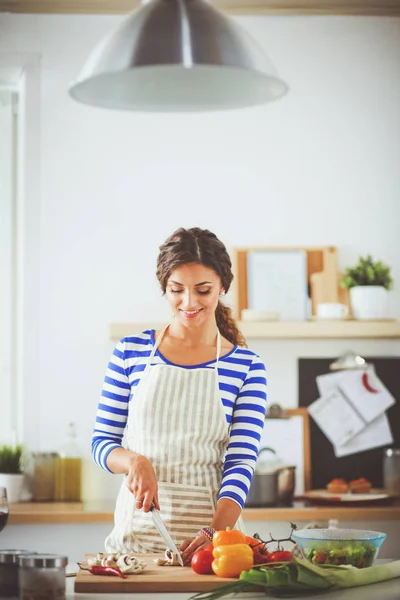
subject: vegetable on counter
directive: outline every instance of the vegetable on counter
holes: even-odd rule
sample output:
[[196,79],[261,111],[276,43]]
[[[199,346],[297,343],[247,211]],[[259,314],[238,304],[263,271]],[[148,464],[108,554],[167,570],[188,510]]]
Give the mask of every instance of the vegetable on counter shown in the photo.
[[225,578],[238,577],[242,571],[248,571],[254,566],[254,560],[253,551],[249,545],[244,543],[235,543],[214,547],[213,554],[214,559],[212,563],[212,569],[217,576]]
[[80,569],[88,571],[95,575],[100,575],[117,576],[126,579],[127,575],[121,571],[118,567],[110,566],[104,566],[93,564],[87,568],[83,568],[82,563],[77,563]]
[[298,596],[330,590],[357,587],[376,583],[400,577],[400,560],[363,569],[359,569],[352,566],[338,566],[328,565],[318,566],[304,559],[294,558],[290,563],[275,563],[254,568],[246,572],[242,572],[239,580],[192,596],[189,600],[215,600],[229,594],[236,594],[256,588],[258,592],[263,588],[267,596],[281,597]]
[[247,536],[239,530],[228,528],[224,530],[219,530],[214,533],[212,543],[214,548],[221,546],[229,545],[234,544],[245,544]]
[[200,550],[196,552],[193,556],[191,560],[191,566],[194,572],[198,574],[213,574],[212,563],[214,559],[212,553],[207,549],[203,549],[205,550]]
[[254,557],[252,548],[246,541],[246,535],[239,530],[227,528],[224,530],[219,530],[214,533],[212,542],[213,546],[212,555],[214,559],[211,564],[213,572],[218,576],[226,578],[235,577],[239,577],[241,572],[251,569],[254,564]]
[[117,553],[107,554],[99,553],[94,557],[89,557],[87,561],[88,566],[114,567],[117,568],[124,573],[135,574],[142,572],[146,568],[147,564],[146,562],[136,557],[132,554],[122,553]]

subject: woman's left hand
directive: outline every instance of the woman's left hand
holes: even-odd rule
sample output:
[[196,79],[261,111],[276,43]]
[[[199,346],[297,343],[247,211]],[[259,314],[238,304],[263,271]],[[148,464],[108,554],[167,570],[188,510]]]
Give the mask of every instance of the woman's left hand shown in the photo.
[[185,539],[182,543],[179,548],[185,566],[190,566],[192,557],[197,551],[206,549],[212,544],[209,539],[205,536],[198,536],[194,538]]

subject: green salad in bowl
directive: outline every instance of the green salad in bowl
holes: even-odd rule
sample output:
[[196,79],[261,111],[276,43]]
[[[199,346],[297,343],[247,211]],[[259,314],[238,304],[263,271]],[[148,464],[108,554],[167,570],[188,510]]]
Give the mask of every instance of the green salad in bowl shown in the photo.
[[387,536],[385,533],[367,530],[347,529],[306,529],[293,532],[292,536],[295,541],[302,551],[306,559],[318,565],[328,564],[335,565],[351,565],[358,568],[363,568],[372,566],[378,554],[380,547]]

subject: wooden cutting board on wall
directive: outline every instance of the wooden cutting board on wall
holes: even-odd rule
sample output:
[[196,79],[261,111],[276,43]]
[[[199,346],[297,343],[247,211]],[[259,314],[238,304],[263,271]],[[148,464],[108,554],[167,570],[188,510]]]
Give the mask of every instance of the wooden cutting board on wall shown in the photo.
[[[189,567],[157,566],[152,560],[156,558],[162,558],[162,554],[137,554],[136,556],[147,563],[147,567],[142,573],[129,575],[127,579],[123,579],[116,576],[105,576],[93,575],[89,571],[79,570],[75,580],[74,591],[85,593],[130,593],[134,592],[143,593],[153,592],[157,593],[180,592],[200,592],[238,580],[236,579],[221,578],[214,575],[198,575]],[[91,554],[86,554],[82,566],[87,567],[87,561]]]

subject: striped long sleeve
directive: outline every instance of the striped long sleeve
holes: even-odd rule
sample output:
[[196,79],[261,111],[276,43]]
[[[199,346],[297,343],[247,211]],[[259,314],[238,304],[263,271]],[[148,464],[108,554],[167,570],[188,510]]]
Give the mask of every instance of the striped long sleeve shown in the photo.
[[114,448],[121,447],[125,427],[128,416],[128,404],[131,388],[127,372],[124,353],[125,349],[124,339],[116,345],[107,367],[100,399],[97,410],[95,427],[92,438],[92,455],[95,462],[104,469],[111,472],[108,468],[106,462],[108,455]]
[[259,449],[260,442],[265,420],[267,393],[266,369],[259,357],[251,353],[253,357],[245,379],[236,400],[234,407],[230,437],[224,464],[223,478],[218,499],[225,497],[234,501],[243,508],[250,486],[253,475]]

